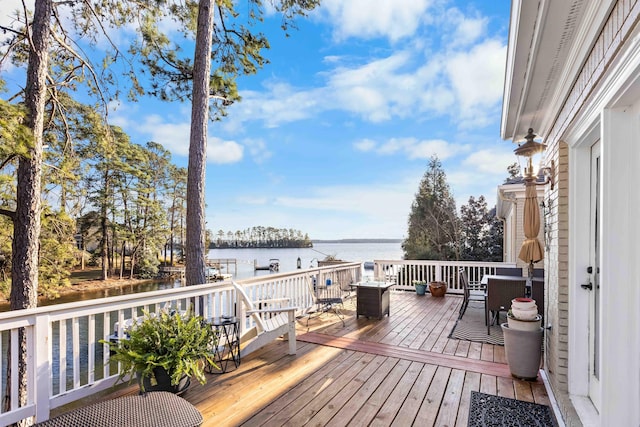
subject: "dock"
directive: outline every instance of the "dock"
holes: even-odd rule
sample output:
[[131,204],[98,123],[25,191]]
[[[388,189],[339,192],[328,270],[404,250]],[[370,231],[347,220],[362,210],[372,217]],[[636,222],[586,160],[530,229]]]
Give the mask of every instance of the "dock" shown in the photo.
[[279,271],[279,259],[278,259],[273,258],[269,260],[269,264],[267,265],[258,265],[257,259],[254,259],[254,270],[259,271],[257,270],[274,271],[276,272]]

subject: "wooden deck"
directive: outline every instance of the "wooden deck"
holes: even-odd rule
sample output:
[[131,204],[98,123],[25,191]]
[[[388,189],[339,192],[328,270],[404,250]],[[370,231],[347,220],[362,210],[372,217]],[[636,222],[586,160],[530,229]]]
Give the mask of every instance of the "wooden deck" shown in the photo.
[[[286,355],[287,341],[278,340],[243,359],[239,369],[220,375],[209,374],[207,385],[193,384],[183,396],[200,410],[205,420],[203,426],[432,426],[466,426],[471,390],[543,404],[550,404],[543,383],[515,380],[509,375],[503,347],[446,338],[455,323],[462,298],[454,295],[437,298],[406,292],[393,292],[391,296],[391,315],[381,320],[355,317],[355,306],[345,306],[345,326],[332,312],[312,317],[307,329],[305,317],[298,322],[298,353],[294,356]],[[138,392],[135,386],[123,389],[111,396]]]

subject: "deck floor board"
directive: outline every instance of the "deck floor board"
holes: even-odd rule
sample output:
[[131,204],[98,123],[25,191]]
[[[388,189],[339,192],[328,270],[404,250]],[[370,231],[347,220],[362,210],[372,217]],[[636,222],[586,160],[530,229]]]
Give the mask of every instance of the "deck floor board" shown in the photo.
[[[298,323],[298,353],[293,356],[287,355],[287,340],[278,339],[244,358],[238,368],[224,374],[207,375],[207,384],[201,385],[195,382],[183,396],[202,412],[205,427],[234,426],[393,426],[419,425],[424,426],[467,426],[471,390],[544,404],[550,403],[541,379],[534,382],[513,379],[505,362],[504,347],[447,338],[457,318],[462,297],[447,294],[444,298],[419,296],[411,292],[391,292],[391,314],[381,319],[355,318],[355,297],[343,306],[344,326],[334,313],[324,313],[311,319],[301,318]],[[111,397],[138,392],[136,385],[113,391]]]

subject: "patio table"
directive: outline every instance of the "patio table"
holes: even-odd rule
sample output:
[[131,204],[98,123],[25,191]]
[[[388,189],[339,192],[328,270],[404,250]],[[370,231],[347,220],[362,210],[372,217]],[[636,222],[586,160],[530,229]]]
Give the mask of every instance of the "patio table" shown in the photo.
[[[509,280],[517,280],[528,279],[528,277],[524,276],[501,275],[484,275],[481,280],[480,284],[486,287],[487,283],[490,278],[494,279]],[[533,277],[533,281],[540,281],[544,282],[544,278],[537,277]]]

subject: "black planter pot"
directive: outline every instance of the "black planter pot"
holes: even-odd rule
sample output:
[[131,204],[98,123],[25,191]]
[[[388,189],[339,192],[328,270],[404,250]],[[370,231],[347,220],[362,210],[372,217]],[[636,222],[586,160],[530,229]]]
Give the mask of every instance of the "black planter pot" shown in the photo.
[[141,377],[139,373],[137,376],[139,386],[140,384],[141,393],[145,392],[160,391],[168,391],[179,395],[185,392],[188,388],[190,384],[190,379],[187,375],[183,376],[177,385],[171,385],[171,377],[164,368],[158,367],[153,370],[155,379],[155,383],[152,379],[152,377]]

